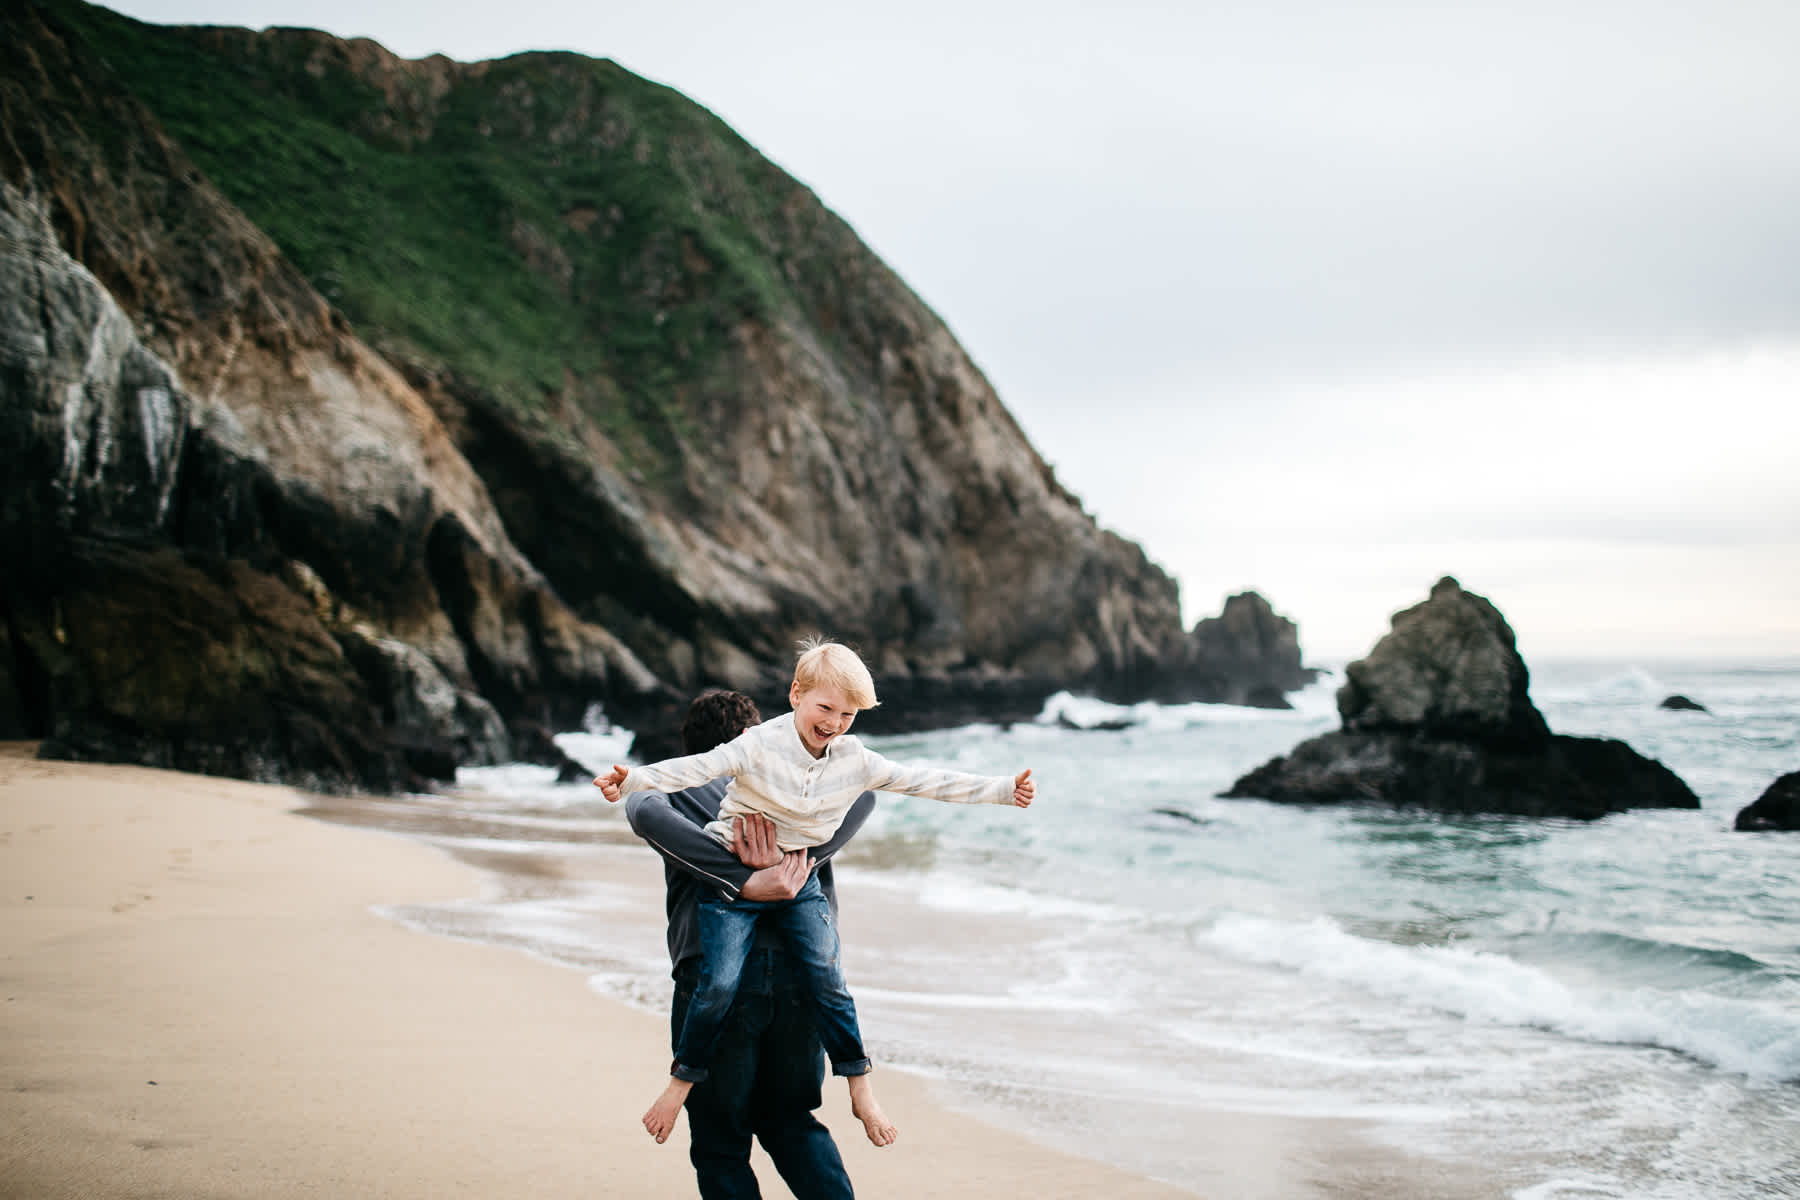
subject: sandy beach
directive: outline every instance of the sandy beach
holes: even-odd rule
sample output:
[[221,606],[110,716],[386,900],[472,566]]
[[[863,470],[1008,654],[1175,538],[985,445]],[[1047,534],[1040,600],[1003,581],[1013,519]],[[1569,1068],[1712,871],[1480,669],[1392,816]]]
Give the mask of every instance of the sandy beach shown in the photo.
[[[652,1145],[637,1121],[667,1066],[665,1021],[594,994],[582,976],[513,951],[417,933],[375,914],[371,906],[452,898],[473,891],[477,873],[434,848],[393,835],[341,827],[294,814],[310,798],[286,789],[141,768],[40,762],[26,743],[0,750],[0,1152],[0,1195],[31,1198],[372,1196],[393,1197],[657,1197],[695,1194],[682,1127],[665,1147]],[[878,1197],[1031,1195],[1139,1197],[1192,1196],[982,1125],[936,1104],[923,1081],[892,1071],[881,1078],[883,1101],[903,1126],[902,1144],[879,1152],[868,1145],[833,1089],[821,1114],[837,1135],[860,1195]],[[1244,1161],[1243,1128],[1232,1129],[1223,1158]],[[768,1196],[788,1195],[764,1160],[758,1162]]]

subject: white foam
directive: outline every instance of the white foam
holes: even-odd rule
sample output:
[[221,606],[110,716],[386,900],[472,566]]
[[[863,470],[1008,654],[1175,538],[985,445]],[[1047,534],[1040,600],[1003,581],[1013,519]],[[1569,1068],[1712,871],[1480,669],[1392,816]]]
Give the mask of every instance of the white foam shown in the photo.
[[614,764],[626,761],[635,735],[632,731],[616,727],[607,727],[603,729],[560,733],[552,738],[556,745],[581,765],[597,773],[604,772]]
[[916,873],[887,870],[869,871],[842,864],[837,869],[840,880],[855,880],[859,886],[874,886],[907,894],[926,907],[940,911],[987,915],[1018,915],[1060,920],[1073,919],[1100,925],[1139,919],[1139,915],[1125,909],[975,881],[946,872]]
[[1594,1179],[1553,1179],[1525,1188],[1516,1190],[1510,1193],[1511,1200],[1577,1200],[1582,1197],[1600,1197],[1621,1198],[1626,1195],[1617,1184]]
[[1328,674],[1289,697],[1291,709],[1270,709],[1218,703],[1196,702],[1168,704],[1148,701],[1125,706],[1061,690],[1048,698],[1034,723],[1039,726],[1073,725],[1085,731],[1115,725],[1159,731],[1176,731],[1203,725],[1308,721],[1335,714],[1337,677]]
[[1656,702],[1670,694],[1670,688],[1649,671],[1641,667],[1631,667],[1625,670],[1582,681],[1546,681],[1541,678],[1533,681],[1532,691],[1536,700],[1542,702],[1593,704],[1602,706]]
[[1036,721],[1041,724],[1070,723],[1087,730],[1109,722],[1135,720],[1131,707],[1107,702],[1094,697],[1076,695],[1067,691],[1059,691],[1047,699]]
[[953,1010],[1003,1010],[1009,1012],[1103,1013],[1117,1011],[1117,1005],[1107,1003],[1102,998],[1057,994],[1039,989],[1015,989],[1002,994],[985,994],[962,992],[931,992],[874,987],[858,984],[855,989],[858,1000]]
[[558,771],[556,767],[525,763],[511,763],[494,766],[459,767],[456,774],[457,786],[478,788],[485,791],[507,796],[534,795],[556,788]]

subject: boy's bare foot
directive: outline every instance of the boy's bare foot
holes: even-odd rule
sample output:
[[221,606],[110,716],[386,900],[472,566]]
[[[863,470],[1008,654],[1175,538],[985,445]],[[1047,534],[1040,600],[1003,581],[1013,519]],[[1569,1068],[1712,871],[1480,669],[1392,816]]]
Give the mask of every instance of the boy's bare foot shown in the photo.
[[869,1077],[867,1073],[847,1077],[850,1091],[852,1113],[862,1122],[869,1140],[878,1147],[892,1144],[897,1140],[898,1130],[887,1118],[875,1098]]
[[664,1143],[673,1129],[676,1118],[693,1086],[692,1082],[671,1077],[668,1086],[642,1118],[642,1123],[658,1144]]

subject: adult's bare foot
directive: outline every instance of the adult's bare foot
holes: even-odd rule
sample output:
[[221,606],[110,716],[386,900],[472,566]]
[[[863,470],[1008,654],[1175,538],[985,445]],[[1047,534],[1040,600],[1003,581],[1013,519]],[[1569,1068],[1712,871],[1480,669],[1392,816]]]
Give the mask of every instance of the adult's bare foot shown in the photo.
[[672,1131],[677,1117],[693,1084],[687,1081],[671,1077],[668,1086],[642,1118],[642,1123],[658,1144],[663,1144]]
[[878,1147],[894,1144],[898,1135],[897,1129],[886,1117],[875,1098],[868,1074],[848,1076],[852,1112],[863,1124],[869,1140]]

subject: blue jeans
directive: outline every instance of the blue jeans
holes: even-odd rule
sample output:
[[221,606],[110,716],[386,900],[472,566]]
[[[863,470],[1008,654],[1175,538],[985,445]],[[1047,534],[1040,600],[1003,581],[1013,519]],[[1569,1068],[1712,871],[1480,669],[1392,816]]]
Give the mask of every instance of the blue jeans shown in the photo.
[[842,972],[835,920],[815,874],[792,900],[780,902],[728,901],[713,893],[699,903],[698,925],[703,954],[699,977],[675,1046],[674,1077],[696,1082],[706,1080],[725,1024],[738,990],[760,919],[775,925],[807,984],[820,1039],[837,1075],[864,1075],[872,1066],[863,1048],[855,1007]]
[[[702,1200],[762,1200],[750,1159],[752,1137],[759,1141],[796,1200],[850,1200],[855,1194],[830,1131],[812,1115],[820,1105],[824,1066],[803,978],[789,955],[767,945],[776,939],[769,935],[749,955],[706,1082],[696,1084],[686,1102],[692,1162]],[[671,1021],[673,1038],[681,1033],[698,976],[698,964],[687,963],[678,975]]]

